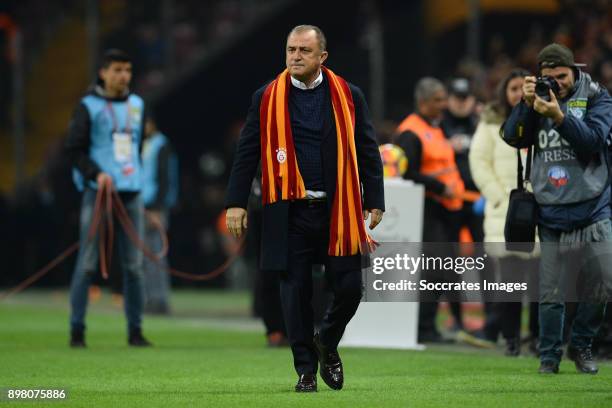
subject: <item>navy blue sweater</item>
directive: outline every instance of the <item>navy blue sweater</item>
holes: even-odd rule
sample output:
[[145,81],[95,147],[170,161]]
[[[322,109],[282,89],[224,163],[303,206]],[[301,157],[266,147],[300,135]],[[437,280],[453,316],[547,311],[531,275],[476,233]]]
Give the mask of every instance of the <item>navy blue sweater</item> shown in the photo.
[[316,191],[325,191],[321,148],[324,120],[330,113],[326,78],[320,85],[313,89],[304,90],[291,86],[288,104],[297,161],[306,189]]

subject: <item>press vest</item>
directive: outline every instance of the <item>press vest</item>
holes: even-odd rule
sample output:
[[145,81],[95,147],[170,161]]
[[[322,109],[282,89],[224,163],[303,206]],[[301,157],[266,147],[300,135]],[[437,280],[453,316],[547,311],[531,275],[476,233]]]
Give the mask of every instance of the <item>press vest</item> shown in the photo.
[[398,132],[410,131],[414,133],[419,137],[422,147],[421,164],[420,173],[434,178],[447,186],[454,186],[455,193],[455,197],[451,198],[444,197],[430,192],[425,192],[427,196],[442,204],[447,209],[453,211],[460,210],[464,204],[462,198],[465,188],[456,164],[454,150],[445,136],[441,128],[432,126],[429,124],[417,114],[411,114],[398,126]]
[[[608,170],[606,154],[606,148],[590,157],[588,162],[579,159],[575,151],[554,126],[553,119],[542,117],[535,141],[535,152],[531,180],[537,202],[544,205],[571,204],[588,201],[599,196],[608,184]],[[565,115],[570,115],[583,121],[586,116],[588,107],[588,100],[598,92],[599,85],[592,80],[588,74],[580,72],[579,80],[576,84],[574,93],[568,100],[560,103],[560,107]]]
[[[88,111],[90,119],[90,143],[89,156],[100,167],[101,171],[110,175],[117,190],[123,192],[135,192],[140,191],[142,184],[142,170],[139,155],[139,148],[143,122],[144,102],[140,97],[131,93],[125,101],[110,101],[100,96],[90,94],[84,97],[81,101]],[[79,191],[83,191],[85,181],[79,170],[73,168],[73,179]],[[90,179],[87,186],[93,189],[97,189],[97,183]]]
[[[155,202],[157,196],[160,189],[159,181],[157,176],[159,167],[159,154],[162,148],[168,144],[168,139],[161,133],[157,132],[143,142],[142,161],[142,177],[143,175],[141,195],[145,206],[148,206]],[[163,204],[164,208],[172,208],[176,203],[178,195],[178,163],[175,155],[171,154],[169,158],[167,179],[168,185],[165,197],[163,197]]]

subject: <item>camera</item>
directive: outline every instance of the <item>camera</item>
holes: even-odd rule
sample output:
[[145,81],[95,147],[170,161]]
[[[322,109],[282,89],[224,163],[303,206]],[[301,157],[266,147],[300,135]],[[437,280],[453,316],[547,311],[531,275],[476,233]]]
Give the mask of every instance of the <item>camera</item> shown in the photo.
[[543,100],[550,101],[550,96],[549,91],[552,90],[556,96],[559,94],[559,85],[553,77],[549,76],[543,76],[536,79],[535,89],[535,93]]

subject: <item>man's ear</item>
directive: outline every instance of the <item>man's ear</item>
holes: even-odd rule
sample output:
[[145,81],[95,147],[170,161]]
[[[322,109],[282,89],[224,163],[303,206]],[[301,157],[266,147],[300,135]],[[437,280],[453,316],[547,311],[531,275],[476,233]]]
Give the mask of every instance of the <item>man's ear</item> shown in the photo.
[[579,72],[578,68],[574,67],[571,67],[572,75],[573,75],[574,85],[578,80],[579,76]]
[[328,56],[328,52],[327,51],[323,51],[321,54],[321,64],[323,64],[326,60]]

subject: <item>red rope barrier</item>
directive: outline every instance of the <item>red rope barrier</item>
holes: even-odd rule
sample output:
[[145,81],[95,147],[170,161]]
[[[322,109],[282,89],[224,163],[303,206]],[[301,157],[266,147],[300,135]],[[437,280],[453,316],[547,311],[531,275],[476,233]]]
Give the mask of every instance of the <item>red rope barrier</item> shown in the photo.
[[[108,272],[112,259],[112,250],[114,243],[114,233],[113,216],[115,216],[130,240],[147,258],[158,264],[167,253],[169,246],[167,233],[160,223],[155,223],[155,227],[159,232],[162,239],[162,247],[159,253],[154,253],[140,237],[117,191],[113,189],[111,180],[100,185],[97,192],[91,224],[87,236],[88,241],[94,239],[98,233],[99,260],[101,273],[104,279],[108,279]],[[11,296],[24,290],[40,279],[75,252],[81,244],[77,241],[70,246],[48,264],[13,288],[0,294],[0,302]],[[235,253],[231,254],[223,264],[206,274],[197,274],[185,272],[160,265],[168,273],[183,279],[195,281],[205,281],[214,279],[224,273],[228,268],[242,253],[245,239],[241,238]]]

